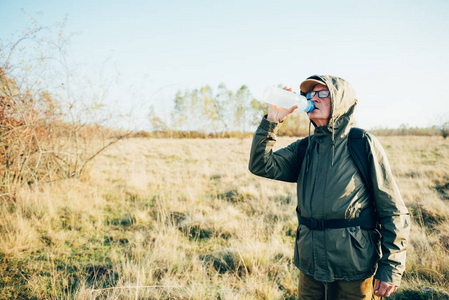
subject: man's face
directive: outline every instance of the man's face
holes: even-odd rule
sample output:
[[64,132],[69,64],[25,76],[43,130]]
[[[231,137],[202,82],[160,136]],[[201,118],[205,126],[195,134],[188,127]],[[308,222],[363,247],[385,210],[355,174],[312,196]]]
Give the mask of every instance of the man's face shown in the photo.
[[[330,95],[325,98],[319,98],[317,93],[316,93],[311,100],[315,103],[315,108],[312,112],[308,113],[309,119],[315,123],[317,127],[326,125],[328,124],[331,112],[331,99]],[[323,90],[328,90],[327,86],[322,84],[316,84],[312,91],[316,92]]]

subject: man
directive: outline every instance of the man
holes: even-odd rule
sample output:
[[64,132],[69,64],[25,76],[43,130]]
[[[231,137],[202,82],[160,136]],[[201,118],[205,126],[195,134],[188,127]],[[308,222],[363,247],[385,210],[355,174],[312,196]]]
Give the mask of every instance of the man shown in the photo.
[[[296,236],[294,263],[300,271],[299,288],[299,299],[377,299],[390,296],[399,286],[405,267],[406,248],[410,223],[408,211],[404,204],[394,179],[386,156],[380,143],[374,136],[367,134],[372,190],[367,187],[348,149],[348,134],[353,123],[352,117],[357,101],[353,90],[349,83],[339,77],[315,75],[310,77],[300,84],[300,89],[315,105],[315,109],[307,115],[315,128],[314,137],[308,137],[307,150],[300,169],[298,162],[298,146],[301,140],[275,152],[271,151],[282,123],[298,106],[287,109],[272,105],[254,135],[250,157],[249,168],[252,173],[264,177],[289,182],[297,182],[297,211],[299,223]],[[347,219],[358,222],[347,225]],[[312,222],[323,224],[315,227]]]

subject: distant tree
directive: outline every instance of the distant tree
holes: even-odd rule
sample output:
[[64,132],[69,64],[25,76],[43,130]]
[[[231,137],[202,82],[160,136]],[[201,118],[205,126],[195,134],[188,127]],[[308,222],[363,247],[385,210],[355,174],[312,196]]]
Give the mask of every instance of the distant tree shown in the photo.
[[161,118],[156,115],[155,110],[153,104],[150,108],[150,111],[148,115],[152,129],[152,131],[157,132],[155,133],[161,132],[165,132],[169,129],[167,125]]
[[174,126],[176,130],[184,130],[188,124],[188,121],[190,117],[189,114],[188,109],[189,111],[188,105],[189,95],[190,91],[178,91],[175,96],[174,101],[173,120]]
[[435,126],[440,132],[441,136],[445,139],[449,136],[449,119],[446,114],[442,114],[436,117],[437,125]]
[[445,121],[447,122],[442,123],[439,127],[442,137],[445,139],[446,139],[448,135],[449,137],[449,121]]
[[408,124],[404,124],[404,122],[402,125],[401,123],[399,128],[401,132],[401,135],[406,136],[404,135],[408,135],[408,128],[409,128]]
[[218,91],[215,98],[216,112],[218,118],[221,125],[220,127],[223,135],[230,130],[230,108],[232,104],[231,98],[232,99],[234,94],[231,90],[227,89],[226,85],[222,82],[218,87]]
[[216,134],[220,131],[221,124],[220,113],[220,103],[218,103],[217,97],[214,96],[212,88],[208,84],[199,90],[199,94],[201,103],[202,126],[204,132],[207,127],[211,131]]
[[250,125],[255,126],[257,126],[260,122],[262,117],[268,110],[268,104],[264,103],[260,101],[255,98],[254,97],[251,101],[250,106],[250,117],[249,121]]
[[250,107],[252,96],[247,85],[242,85],[235,95],[234,100],[235,105],[234,108],[234,125],[242,132],[246,132],[247,126],[249,121],[250,121],[249,117],[251,106]]

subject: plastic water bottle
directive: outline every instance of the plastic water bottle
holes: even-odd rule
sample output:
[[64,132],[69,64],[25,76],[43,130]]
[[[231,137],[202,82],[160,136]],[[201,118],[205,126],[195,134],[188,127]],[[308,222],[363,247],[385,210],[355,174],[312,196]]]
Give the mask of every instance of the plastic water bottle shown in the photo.
[[267,86],[264,91],[262,100],[263,102],[273,104],[285,108],[290,108],[295,105],[299,106],[297,110],[301,111],[305,111],[307,113],[311,112],[314,108],[314,103],[311,101],[306,99],[306,97],[294,93],[277,87],[271,86]]

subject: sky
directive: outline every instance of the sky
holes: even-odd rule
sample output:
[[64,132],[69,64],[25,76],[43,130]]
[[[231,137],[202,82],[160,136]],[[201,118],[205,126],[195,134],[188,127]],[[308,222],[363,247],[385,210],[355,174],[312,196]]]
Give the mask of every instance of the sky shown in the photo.
[[66,19],[66,32],[74,34],[70,41],[71,53],[77,62],[97,68],[107,63],[111,67],[105,76],[115,76],[119,72],[121,80],[112,89],[120,105],[138,107],[143,119],[152,104],[163,118],[168,115],[176,91],[188,89],[192,90],[207,85],[216,89],[222,83],[234,91],[246,84],[256,98],[260,99],[265,85],[282,84],[298,90],[300,82],[313,74],[330,74],[346,79],[355,89],[358,100],[355,116],[357,126],[365,128],[429,127],[449,118],[449,95],[446,85],[449,81],[449,0],[431,0],[359,1],[355,0],[289,1],[255,1],[141,0],[137,1],[89,0],[0,0],[0,42],[14,40],[30,26],[30,15],[45,27]]

